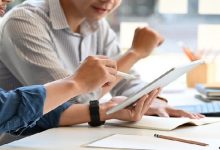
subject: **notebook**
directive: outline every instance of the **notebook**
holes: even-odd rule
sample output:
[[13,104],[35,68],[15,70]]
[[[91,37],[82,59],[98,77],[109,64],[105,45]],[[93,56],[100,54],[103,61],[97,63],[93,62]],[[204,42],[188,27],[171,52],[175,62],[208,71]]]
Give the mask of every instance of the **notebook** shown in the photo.
[[220,97],[220,88],[218,87],[210,87],[209,85],[209,87],[204,84],[197,84],[195,88],[196,88],[198,92],[208,97]]
[[179,118],[169,117],[171,118],[152,116],[143,116],[143,117],[140,121],[136,122],[129,122],[117,120],[111,120],[107,122],[108,125],[121,126],[135,128],[144,128],[148,129],[161,130],[168,131],[173,130],[183,125],[191,125],[196,126],[208,124],[213,123],[220,122],[220,117],[208,117],[200,119]]
[[219,116],[220,118],[220,102],[209,102],[211,103],[207,103],[195,105],[190,105],[176,106],[176,108],[185,110],[191,112],[196,113],[200,113],[206,116],[214,117],[215,116]]
[[218,101],[220,101],[220,96],[206,96],[202,94],[196,94],[195,97],[196,98],[205,102]]

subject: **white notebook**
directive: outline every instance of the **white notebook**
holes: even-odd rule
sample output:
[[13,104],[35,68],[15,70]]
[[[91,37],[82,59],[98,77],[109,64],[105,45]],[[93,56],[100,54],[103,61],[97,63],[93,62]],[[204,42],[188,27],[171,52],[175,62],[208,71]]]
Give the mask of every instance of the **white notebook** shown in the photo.
[[200,119],[179,118],[177,118],[172,117],[168,118],[162,117],[148,116],[143,116],[143,117],[140,121],[136,122],[129,122],[117,120],[109,120],[107,123],[108,125],[121,126],[135,128],[142,128],[159,130],[163,130],[167,131],[175,129],[180,126],[185,125],[192,125],[196,126],[208,124],[213,123],[220,122],[220,117],[208,117]]

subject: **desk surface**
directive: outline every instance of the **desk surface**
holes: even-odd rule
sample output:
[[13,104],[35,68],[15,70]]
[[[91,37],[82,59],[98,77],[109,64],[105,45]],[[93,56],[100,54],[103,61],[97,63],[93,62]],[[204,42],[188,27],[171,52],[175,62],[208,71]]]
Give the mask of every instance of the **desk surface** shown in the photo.
[[[143,129],[139,129],[119,127],[115,127],[106,125],[98,128],[92,128],[87,126],[86,124],[70,127],[51,129],[46,131],[14,142],[0,147],[0,150],[36,150],[40,149],[41,150],[52,149],[67,150],[74,149],[91,150],[91,148],[87,148],[82,146],[91,142],[113,134],[128,134],[143,135],[147,135],[157,133],[161,134],[162,133],[168,135],[177,136],[181,136],[199,138],[203,137],[207,138],[216,139],[220,139],[220,123],[216,123],[212,124],[200,126],[189,126],[176,129],[172,131],[160,131]],[[192,99],[193,91],[183,91],[183,93],[176,94],[180,95],[176,97],[174,93],[170,98],[174,101],[174,99],[178,98],[178,102],[180,100],[184,102],[184,104],[190,104],[191,101],[183,95],[191,96]],[[200,103],[202,102],[194,100],[191,103]]]
[[202,137],[214,139],[220,139],[220,123],[215,123],[217,124],[213,124],[195,127],[185,127],[181,128],[171,131],[160,131],[143,129],[125,128],[106,126],[101,127],[97,128],[91,128],[86,125],[71,127],[52,129],[46,131],[18,141],[12,143],[4,146],[0,147],[1,150],[44,150],[48,149],[65,150],[75,149],[80,150],[80,149],[85,150],[91,150],[91,148],[87,148],[82,145],[84,145],[101,138],[114,134],[128,134],[143,135],[147,135],[157,133],[162,133],[166,135],[179,136],[184,136],[194,138],[200,138]]

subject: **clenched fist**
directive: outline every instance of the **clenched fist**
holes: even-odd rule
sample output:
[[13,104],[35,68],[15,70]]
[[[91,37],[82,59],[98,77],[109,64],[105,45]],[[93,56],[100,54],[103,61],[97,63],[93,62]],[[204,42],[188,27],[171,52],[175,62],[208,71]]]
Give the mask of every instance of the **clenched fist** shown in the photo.
[[152,51],[152,50],[158,46],[163,43],[164,39],[158,32],[148,27],[144,27],[140,28],[140,27],[135,30],[135,34],[134,35],[132,44],[131,49],[136,54],[139,59],[147,57]]

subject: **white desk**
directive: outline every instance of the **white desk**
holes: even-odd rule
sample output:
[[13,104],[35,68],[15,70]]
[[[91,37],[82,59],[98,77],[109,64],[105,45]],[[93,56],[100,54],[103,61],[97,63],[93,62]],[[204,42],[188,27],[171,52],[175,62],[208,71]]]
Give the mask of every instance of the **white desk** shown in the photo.
[[[62,128],[52,129],[46,131],[18,141],[12,143],[4,146],[0,147],[1,150],[51,150],[78,150],[82,149],[83,150],[91,150],[91,148],[87,148],[82,146],[83,145],[110,135],[118,133],[123,134],[127,134],[146,135],[154,133],[163,133],[167,135],[192,137],[196,138],[202,137],[220,139],[220,122],[215,124],[207,125],[196,127],[186,127],[167,132],[165,131],[160,131],[141,129],[127,128],[113,127],[107,126],[96,128],[91,128],[87,126],[79,126]],[[220,141],[218,145],[220,146]]]
[[[0,146],[0,150],[50,150],[54,149],[58,150],[80,150],[78,149],[87,150],[91,150],[91,148],[87,148],[82,146],[91,142],[98,139],[114,134],[129,134],[142,135],[146,135],[154,133],[162,133],[167,135],[192,137],[197,138],[201,137],[219,139],[219,147],[220,145],[220,123],[216,123],[208,125],[200,126],[194,126],[179,128],[175,130],[171,131],[160,131],[143,129],[125,128],[119,127],[105,126],[97,128],[91,128],[86,125],[87,124],[71,127],[59,128],[55,129],[51,129],[41,133],[31,136],[4,146]],[[182,96],[175,96],[172,98],[181,98],[177,100],[185,100],[185,104],[189,103],[190,99],[185,99],[184,96],[190,96],[190,91],[186,91],[183,93],[178,93]],[[195,101],[196,103],[200,103],[200,101]],[[217,146],[216,150],[219,148]],[[184,93],[187,92],[188,94]],[[174,99],[171,100],[174,101]]]

